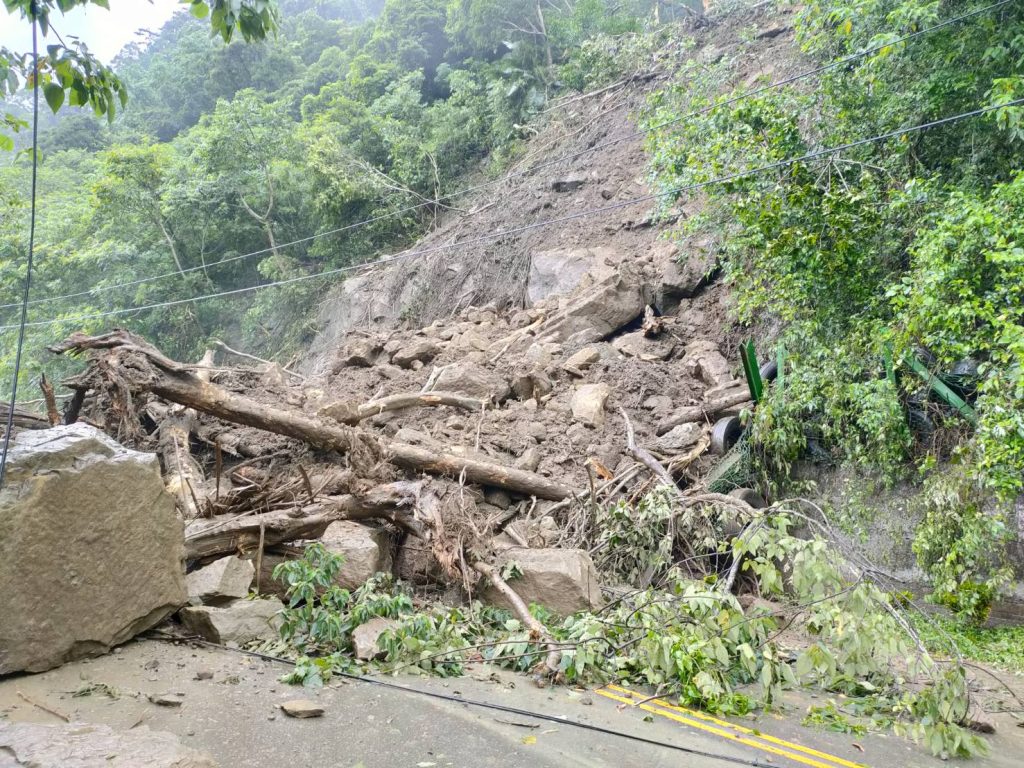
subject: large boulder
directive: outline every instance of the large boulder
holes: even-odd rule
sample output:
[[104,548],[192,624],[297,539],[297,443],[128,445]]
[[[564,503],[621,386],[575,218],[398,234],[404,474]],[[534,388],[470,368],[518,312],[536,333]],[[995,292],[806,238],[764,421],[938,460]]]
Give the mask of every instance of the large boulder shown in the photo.
[[106,725],[75,723],[52,725],[0,721],[0,767],[9,768],[141,768],[217,768],[217,764],[207,755],[182,745],[177,736],[167,732],[151,731],[145,725],[125,731],[115,731]]
[[42,671],[81,657],[98,655],[159,623],[186,602],[183,527],[175,513],[173,498],[165,492],[157,456],[126,449],[98,430],[83,423],[21,433],[10,447],[6,483],[0,494],[0,582],[3,586],[3,607],[0,611],[0,676],[19,671]]
[[586,290],[581,290],[556,313],[546,320],[535,336],[545,342],[572,342],[580,346],[605,339],[641,315],[648,302],[649,288],[639,273],[625,265],[620,265],[618,270]]
[[588,282],[594,283],[614,274],[615,268],[610,266],[621,259],[617,252],[609,248],[576,248],[574,249],[558,249],[535,252],[531,255],[531,263],[527,286],[527,297],[532,304],[551,296],[566,295]]
[[484,400],[500,402],[506,399],[511,391],[509,384],[502,376],[475,363],[468,361],[463,361],[445,366],[440,372],[432,388],[434,391],[455,392]]
[[189,573],[186,577],[186,584],[190,602],[196,603],[216,604],[247,596],[256,570],[251,561],[236,557],[223,557],[206,566]]
[[202,637],[212,643],[223,644],[231,643],[239,645],[256,640],[272,640],[277,638],[281,620],[279,613],[283,607],[278,599],[256,599],[252,600],[238,600],[225,606],[192,606],[184,608],[179,612],[179,617],[187,630]]
[[[511,548],[501,554],[498,561],[501,566],[513,561],[520,571],[520,575],[508,582],[510,587],[528,604],[538,604],[561,616],[566,616],[579,611],[599,609],[602,605],[600,583],[593,563],[588,553],[582,550],[553,548],[547,549]],[[490,584],[483,592],[484,601],[507,608],[511,607],[503,595]]]

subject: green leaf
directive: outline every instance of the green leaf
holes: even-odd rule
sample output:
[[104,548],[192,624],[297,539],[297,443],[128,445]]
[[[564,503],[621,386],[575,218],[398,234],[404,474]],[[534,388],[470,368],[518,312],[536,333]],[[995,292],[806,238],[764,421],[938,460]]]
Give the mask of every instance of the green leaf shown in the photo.
[[204,2],[193,2],[190,7],[190,12],[196,19],[205,19],[209,14],[210,10],[208,5]]
[[60,85],[53,83],[49,83],[43,86],[45,98],[53,113],[57,113],[63,104],[65,97],[64,89]]
[[0,134],[0,151],[9,151],[13,149],[14,145],[13,139],[5,134]]

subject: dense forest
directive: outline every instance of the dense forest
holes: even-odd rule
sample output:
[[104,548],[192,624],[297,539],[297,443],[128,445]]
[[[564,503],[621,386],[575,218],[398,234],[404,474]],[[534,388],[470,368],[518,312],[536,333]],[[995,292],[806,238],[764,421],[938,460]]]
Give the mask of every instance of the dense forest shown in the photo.
[[[300,280],[284,287],[94,319],[94,315],[300,278],[367,261],[407,245],[425,232],[445,203],[432,202],[459,189],[463,176],[498,174],[528,133],[527,123],[554,94],[590,86],[589,69],[578,61],[601,36],[640,31],[683,13],[683,5],[649,0],[548,3],[538,22],[536,3],[483,0],[283,0],[276,37],[260,42],[211,38],[208,22],[180,11],[148,44],[126,48],[112,66],[129,93],[127,105],[111,122],[94,117],[92,109],[66,106],[54,117],[45,106],[40,142],[38,254],[30,322],[65,317],[64,322],[32,327],[28,348],[34,356],[50,341],[72,330],[101,328],[113,321],[160,339],[169,352],[190,359],[211,336],[233,338],[269,355],[291,354],[308,334],[309,313],[328,280]],[[18,318],[13,298],[23,276],[30,154],[7,152],[0,162],[0,285],[5,298],[1,326]],[[0,347],[5,364],[12,359],[14,336],[6,329]],[[24,91],[11,103],[14,113],[27,118]],[[24,129],[13,137],[23,149],[30,138]]]

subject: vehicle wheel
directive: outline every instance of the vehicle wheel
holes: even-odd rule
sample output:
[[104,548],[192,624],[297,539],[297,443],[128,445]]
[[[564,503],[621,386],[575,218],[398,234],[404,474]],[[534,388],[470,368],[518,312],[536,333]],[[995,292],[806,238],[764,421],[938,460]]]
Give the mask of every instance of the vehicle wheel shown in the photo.
[[736,498],[746,503],[754,509],[765,509],[768,505],[766,501],[756,490],[748,488],[737,488],[729,492],[729,496]]
[[711,451],[717,455],[724,455],[736,444],[743,431],[743,426],[738,416],[728,416],[718,420],[713,427],[711,435]]
[[771,360],[760,366],[759,370],[762,381],[767,383],[776,379],[778,375],[778,364],[776,360]]

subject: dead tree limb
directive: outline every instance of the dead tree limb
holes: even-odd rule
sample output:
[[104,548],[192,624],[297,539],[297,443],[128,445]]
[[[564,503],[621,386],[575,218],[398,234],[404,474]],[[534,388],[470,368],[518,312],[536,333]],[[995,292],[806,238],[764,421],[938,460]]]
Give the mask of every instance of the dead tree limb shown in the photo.
[[627,433],[627,451],[635,458],[649,468],[661,484],[668,486],[678,498],[682,499],[682,493],[669,473],[657,459],[645,449],[637,445],[632,424],[624,409],[620,408],[620,413],[624,420]]
[[[233,349],[220,340],[213,340],[213,345],[231,355],[263,364],[272,367],[278,364],[273,361],[268,360],[246,353]],[[279,366],[284,373],[297,379],[302,382],[306,381],[305,377],[282,366]]]
[[[558,501],[570,497],[570,490],[536,473],[516,469],[503,465],[429,450],[399,443],[383,444],[370,433],[336,423],[327,424],[299,414],[268,406],[203,381],[181,364],[169,359],[149,343],[127,331],[120,330],[92,338],[78,332],[49,350],[58,353],[79,353],[90,350],[110,350],[112,358],[95,367],[97,376],[112,369],[135,390],[150,392],[166,400],[183,405],[228,421],[258,428],[304,441],[315,447],[348,455],[354,464],[369,463],[383,458],[406,469],[456,477],[464,475],[467,480],[545,499]],[[101,380],[92,383],[98,388],[106,383]]]
[[362,420],[389,411],[400,410],[413,407],[426,407],[451,406],[474,412],[478,412],[488,407],[489,403],[479,399],[466,396],[451,392],[432,391],[427,393],[404,393],[392,395],[364,403],[358,406],[355,414],[351,421],[345,419],[344,423],[357,423]]
[[47,379],[45,374],[41,374],[39,383],[43,396],[46,408],[47,416],[50,426],[56,426],[61,423],[61,417],[57,407],[55,394],[53,386]]
[[736,392],[725,395],[716,400],[696,406],[685,407],[668,417],[657,425],[656,433],[661,436],[680,424],[699,422],[712,419],[723,411],[742,405],[750,401],[750,394],[745,388]]
[[392,443],[388,448],[387,457],[390,462],[407,469],[438,475],[457,477],[464,474],[466,480],[476,484],[495,486],[518,493],[547,500],[560,501],[571,496],[570,489],[539,474],[494,463],[434,451],[406,444]]
[[421,483],[397,482],[376,487],[368,493],[321,497],[318,502],[283,511],[241,516],[227,521],[195,521],[187,526],[185,537],[186,559],[196,559],[235,552],[244,553],[255,551],[260,545],[261,538],[265,547],[306,538],[318,538],[332,522],[343,520],[360,520],[377,519],[386,520],[420,538],[429,538],[429,527],[417,516],[423,493]]
[[553,641],[549,633],[542,623],[532,616],[525,602],[501,576],[496,568],[489,564],[479,561],[474,563],[472,567],[488,579],[491,583],[510,603],[514,612],[530,632],[532,639],[543,644],[549,650],[544,665],[551,677],[556,676],[560,672],[561,650]]

